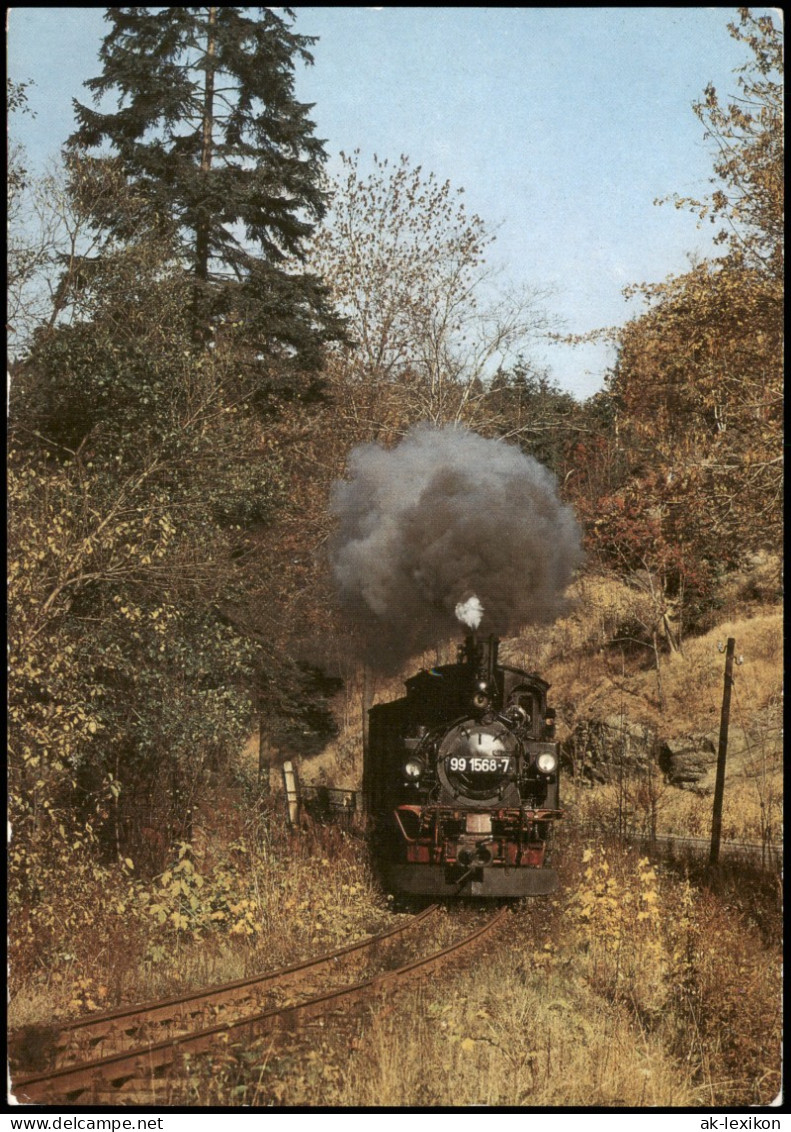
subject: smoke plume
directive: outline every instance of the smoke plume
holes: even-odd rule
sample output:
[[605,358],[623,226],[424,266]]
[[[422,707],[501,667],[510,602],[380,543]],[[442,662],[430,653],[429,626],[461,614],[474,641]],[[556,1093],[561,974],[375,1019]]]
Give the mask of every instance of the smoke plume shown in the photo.
[[395,671],[411,655],[459,633],[460,623],[502,636],[515,633],[523,624],[551,622],[563,608],[563,592],[581,558],[580,531],[571,509],[558,499],[555,476],[517,447],[482,437],[463,428],[419,426],[412,429],[398,446],[388,451],[374,444],[358,447],[350,453],[346,480],[334,483],[329,506],[339,523],[330,548],[331,567],[345,611],[361,637],[366,660],[384,671]]
[[455,615],[460,622],[472,629],[477,629],[480,624],[482,616],[484,611],[480,601],[474,594],[467,601],[458,603],[455,608]]

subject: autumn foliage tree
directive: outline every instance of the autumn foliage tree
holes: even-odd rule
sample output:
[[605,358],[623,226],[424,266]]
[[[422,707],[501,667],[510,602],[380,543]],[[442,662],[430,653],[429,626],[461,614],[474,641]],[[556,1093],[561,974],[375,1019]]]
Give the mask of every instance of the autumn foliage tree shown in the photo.
[[739,8],[739,22],[727,25],[731,36],[751,50],[751,58],[736,71],[738,94],[725,104],[712,84],[707,85],[703,99],[692,106],[705,128],[705,138],[715,145],[713,191],[706,201],[674,196],[675,206],[695,209],[701,219],[717,227],[716,242],[726,247],[728,262],[752,269],[779,282],[783,274],[784,206],[784,135],[783,38],[771,15],[757,16],[747,8]]
[[579,446],[593,441],[593,435],[598,432],[595,414],[576,400],[572,394],[564,390],[546,373],[521,359],[509,369],[498,371],[489,383],[479,405],[480,429],[516,444],[549,469],[563,482],[583,467],[588,467],[587,459],[581,460],[582,453]]
[[[12,383],[9,461],[9,779],[16,838],[30,836],[32,845],[49,844],[59,828],[67,835],[75,816],[90,824],[105,849],[136,856],[142,826],[152,825],[173,835],[188,829],[189,811],[211,772],[221,768],[250,725],[249,691],[254,661],[252,646],[216,615],[217,603],[241,584],[231,555],[246,527],[267,521],[282,490],[276,465],[259,453],[260,427],[220,361],[209,356],[199,365],[192,356],[188,318],[189,283],[171,270],[159,240],[138,241],[104,263],[95,281],[93,318],[46,333]],[[62,417],[53,414],[53,395]]]
[[359,151],[341,155],[342,171],[332,184],[333,205],[313,244],[310,261],[327,282],[340,311],[347,317],[353,345],[333,347],[332,365],[347,390],[349,419],[357,422],[362,440],[426,419],[438,424],[475,419],[476,405],[493,373],[518,359],[547,326],[538,287],[515,294],[500,293],[488,258],[495,240],[484,219],[466,210],[463,189],[455,189],[403,156],[396,162],[374,156],[367,175]]
[[738,72],[739,95],[725,106],[711,85],[694,109],[715,144],[715,190],[707,202],[676,198],[677,207],[691,206],[703,221],[717,223],[722,256],[698,264],[682,276],[639,288],[648,310],[627,324],[620,337],[618,360],[607,388],[616,413],[618,441],[628,460],[628,478],[620,495],[600,500],[593,541],[607,561],[625,561],[632,552],[621,519],[629,497],[633,530],[650,520],[642,556],[644,567],[650,564],[665,597],[686,590],[690,612],[702,608],[713,577],[738,562],[746,550],[774,549],[780,545],[782,506],[782,189],[781,38],[772,20],[741,8],[739,25],[730,25],[731,34],[750,49],[752,57]]

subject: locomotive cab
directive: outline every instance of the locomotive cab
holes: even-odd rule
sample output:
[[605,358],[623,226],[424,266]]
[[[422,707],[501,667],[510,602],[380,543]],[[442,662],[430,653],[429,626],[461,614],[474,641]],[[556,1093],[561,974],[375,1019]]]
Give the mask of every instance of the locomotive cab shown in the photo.
[[367,807],[373,819],[375,846],[387,883],[397,891],[432,895],[517,896],[547,893],[556,886],[556,875],[546,864],[546,846],[552,824],[561,814],[559,800],[559,752],[554,737],[554,714],[547,706],[548,683],[536,675],[497,662],[498,643],[495,637],[479,643],[472,634],[460,648],[458,663],[425,670],[406,681],[406,695],[399,700],[371,708],[368,753],[363,784]]

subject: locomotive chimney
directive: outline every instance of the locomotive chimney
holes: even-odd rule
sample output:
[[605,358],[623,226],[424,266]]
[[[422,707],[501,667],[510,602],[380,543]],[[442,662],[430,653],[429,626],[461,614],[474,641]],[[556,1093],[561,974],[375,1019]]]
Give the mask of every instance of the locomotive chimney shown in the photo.
[[465,637],[464,644],[459,647],[459,663],[466,662],[474,668],[479,679],[489,684],[494,683],[498,657],[499,639],[493,634],[479,642],[476,634],[474,630]]

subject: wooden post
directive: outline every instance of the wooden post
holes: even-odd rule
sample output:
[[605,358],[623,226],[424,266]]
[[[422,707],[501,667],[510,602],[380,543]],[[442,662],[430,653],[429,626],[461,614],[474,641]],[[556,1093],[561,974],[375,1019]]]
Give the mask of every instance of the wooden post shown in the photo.
[[268,794],[269,790],[269,769],[266,757],[266,748],[264,736],[263,719],[263,712],[258,712],[259,724],[258,751],[258,786],[260,792]]
[[298,781],[296,769],[290,761],[285,761],[282,768],[286,803],[286,808],[289,825],[293,829],[297,828],[299,816],[299,800]]
[[259,732],[258,741],[258,788],[261,795],[268,797],[270,793],[270,755],[265,728],[264,696],[262,692],[258,693],[258,713]]
[[714,866],[718,864],[722,821],[722,811],[724,792],[730,705],[735,644],[735,638],[728,638],[727,643],[723,694],[714,798],[709,865]]

